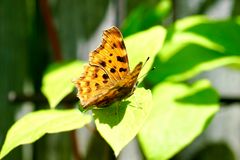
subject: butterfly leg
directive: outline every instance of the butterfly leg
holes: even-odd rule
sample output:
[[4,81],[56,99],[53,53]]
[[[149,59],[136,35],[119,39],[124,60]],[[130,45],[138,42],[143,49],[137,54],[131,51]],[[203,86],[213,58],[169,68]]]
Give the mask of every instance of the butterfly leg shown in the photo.
[[[138,105],[137,101],[132,102],[135,104],[130,104],[130,106],[135,108],[138,109],[144,109],[141,107],[139,107],[139,103]],[[133,95],[135,100],[136,99],[136,95],[133,94],[132,97]]]
[[114,103],[116,104],[115,111],[115,115],[119,115],[119,110],[120,102],[118,101]]

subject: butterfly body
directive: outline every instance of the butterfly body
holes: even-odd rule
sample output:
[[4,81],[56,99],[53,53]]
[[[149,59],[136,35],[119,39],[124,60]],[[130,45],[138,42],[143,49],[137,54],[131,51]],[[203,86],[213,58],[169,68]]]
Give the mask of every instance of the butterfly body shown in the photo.
[[100,108],[105,107],[115,102],[126,98],[132,95],[134,91],[138,76],[142,68],[142,61],[130,72],[127,54],[121,33],[115,26],[103,32],[103,40],[101,45],[97,49],[90,53],[89,60],[89,65],[85,66],[84,71],[80,78],[75,81],[75,84],[78,90],[78,94],[77,94],[84,109],[86,109],[91,106],[95,106],[95,108]]

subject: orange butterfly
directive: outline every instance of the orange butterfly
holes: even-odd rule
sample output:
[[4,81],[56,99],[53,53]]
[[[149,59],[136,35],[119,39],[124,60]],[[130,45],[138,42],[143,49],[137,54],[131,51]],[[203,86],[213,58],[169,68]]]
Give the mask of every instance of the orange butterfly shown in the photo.
[[102,44],[95,50],[89,54],[89,65],[85,66],[84,72],[79,79],[74,82],[78,90],[78,94],[77,95],[84,109],[86,109],[91,106],[95,106],[95,108],[104,107],[108,106],[114,102],[119,101],[132,95],[135,89],[137,81],[138,76],[142,68],[142,61],[137,65],[132,72],[130,72],[128,58],[126,50],[121,33],[117,27],[113,27],[103,32],[103,37]]

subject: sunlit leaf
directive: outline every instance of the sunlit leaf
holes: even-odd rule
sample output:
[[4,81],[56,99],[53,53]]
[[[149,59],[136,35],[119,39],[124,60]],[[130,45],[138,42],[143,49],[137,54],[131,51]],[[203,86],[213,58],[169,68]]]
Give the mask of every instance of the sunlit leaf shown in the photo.
[[58,103],[67,95],[73,91],[74,85],[72,81],[80,76],[83,70],[83,62],[75,61],[71,62],[68,62],[52,64],[47,70],[43,78],[42,84],[42,88],[41,89],[44,94],[47,98],[49,102],[51,108],[55,108]]
[[161,81],[167,80],[176,81],[182,81],[191,78],[196,75],[204,71],[210,70],[224,65],[235,64],[240,64],[240,45],[237,44],[240,40],[240,25],[233,21],[217,21],[209,20],[204,17],[192,17],[177,21],[168,31],[166,41],[161,51],[155,60],[154,65],[157,69],[152,74],[151,72],[147,78],[150,83],[156,84]]
[[157,26],[156,26],[144,31],[140,32],[136,34],[130,36],[125,39],[126,46],[128,54],[130,66],[132,68],[136,66],[140,61],[145,62],[148,56],[150,58],[146,65],[141,72],[139,78],[143,74],[150,70],[151,67],[154,59],[157,54],[161,48],[165,39],[166,31],[163,27]]
[[212,117],[219,109],[218,102],[218,98],[216,92],[211,88],[209,83],[205,80],[196,83],[191,86],[186,85],[181,83],[167,83],[160,84],[155,87],[153,91],[153,99],[154,103],[153,108],[150,115],[143,128],[138,135],[143,151],[148,159],[153,159],[164,160],[168,159],[192,142],[194,138],[195,138],[205,129]]
[[55,133],[77,129],[82,127],[86,124],[90,123],[91,119],[91,116],[83,114],[78,110],[73,109],[75,110],[45,110],[33,112],[26,115],[15,123],[9,130],[6,137],[4,144],[0,153],[0,159],[4,157],[7,154],[13,149],[20,145],[25,144],[31,143],[35,141],[47,133]]

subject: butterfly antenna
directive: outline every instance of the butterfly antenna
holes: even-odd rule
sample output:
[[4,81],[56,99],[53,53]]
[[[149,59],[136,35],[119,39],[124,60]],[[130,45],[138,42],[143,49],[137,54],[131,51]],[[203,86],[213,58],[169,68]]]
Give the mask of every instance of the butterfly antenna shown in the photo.
[[[149,72],[154,70],[155,68],[154,66],[152,69],[137,79],[138,80],[146,76]],[[151,57],[147,57],[147,58],[142,67],[143,69],[144,67],[150,58]]]
[[156,67],[153,67],[152,69],[137,79],[138,80],[142,78],[147,76],[149,73],[150,72],[156,69]]
[[144,63],[142,67],[143,68],[150,58],[151,57],[147,57],[147,58]]

